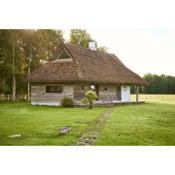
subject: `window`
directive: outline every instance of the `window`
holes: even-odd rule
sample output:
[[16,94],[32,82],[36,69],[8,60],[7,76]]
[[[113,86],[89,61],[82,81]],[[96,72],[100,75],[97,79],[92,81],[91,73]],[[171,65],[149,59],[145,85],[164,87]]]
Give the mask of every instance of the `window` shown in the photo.
[[63,91],[63,87],[61,86],[46,86],[46,93],[62,93]]
[[70,57],[66,51],[64,50],[62,50],[59,55],[58,55],[56,59],[58,60],[59,59],[69,59]]

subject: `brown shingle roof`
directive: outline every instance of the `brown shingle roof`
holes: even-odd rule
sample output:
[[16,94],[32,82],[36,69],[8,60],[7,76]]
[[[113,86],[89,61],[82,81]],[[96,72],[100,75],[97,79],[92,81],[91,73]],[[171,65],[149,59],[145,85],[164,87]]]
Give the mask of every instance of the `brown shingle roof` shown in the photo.
[[[31,73],[27,80],[30,82],[86,82],[95,83],[122,84],[145,85],[148,83],[135,73],[129,69],[113,54],[106,53],[98,51],[94,51],[77,46],[69,44],[63,44],[58,47],[54,57],[51,58],[49,62]],[[70,54],[73,59],[73,62],[64,62],[54,63],[52,62],[59,53],[62,48],[63,48]]]

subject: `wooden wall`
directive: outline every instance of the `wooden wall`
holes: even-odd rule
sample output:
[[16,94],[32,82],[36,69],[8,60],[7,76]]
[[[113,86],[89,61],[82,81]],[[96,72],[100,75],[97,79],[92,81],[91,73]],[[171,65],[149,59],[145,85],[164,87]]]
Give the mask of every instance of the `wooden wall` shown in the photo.
[[[52,105],[59,105],[62,98],[66,96],[72,98],[76,101],[80,101],[83,98],[86,91],[90,90],[90,85],[88,84],[78,84],[80,85],[72,84],[52,84],[53,86],[55,85],[59,85],[63,86],[63,92],[61,93],[46,93],[46,91],[45,89],[47,85],[52,85],[50,84],[33,84],[31,87],[31,100],[32,104],[38,104],[43,105],[41,104]],[[121,99],[117,99],[117,93],[121,93],[117,91],[117,86],[115,85],[99,85],[99,98],[98,96],[99,101],[114,101],[119,100]]]
[[32,85],[31,88],[31,100],[32,104],[46,104],[47,106],[47,103],[58,105],[59,105],[62,98],[66,96],[72,98],[73,98],[73,87],[70,85],[59,84],[55,84],[53,85],[58,85],[63,86],[63,92],[61,93],[46,93],[46,86],[49,85],[49,84],[45,85]]
[[100,85],[99,88],[99,100],[106,101],[117,100],[117,86],[113,85]]
[[76,100],[80,100],[85,97],[84,96],[84,95],[86,91],[90,90],[90,85],[84,84],[80,85],[74,85],[73,90],[74,88],[74,99]]

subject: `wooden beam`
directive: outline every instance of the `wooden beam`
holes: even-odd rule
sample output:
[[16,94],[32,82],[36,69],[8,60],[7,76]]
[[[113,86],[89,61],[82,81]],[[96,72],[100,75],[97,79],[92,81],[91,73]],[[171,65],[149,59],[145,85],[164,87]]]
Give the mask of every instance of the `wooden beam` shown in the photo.
[[139,86],[136,86],[136,102],[140,101],[139,100]]

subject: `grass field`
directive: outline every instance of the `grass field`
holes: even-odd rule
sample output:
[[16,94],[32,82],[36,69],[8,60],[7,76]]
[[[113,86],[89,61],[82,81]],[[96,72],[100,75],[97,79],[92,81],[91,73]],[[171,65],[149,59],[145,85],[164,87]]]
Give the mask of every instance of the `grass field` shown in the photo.
[[[23,103],[9,104],[0,104],[0,145],[74,145],[79,137],[89,124],[99,116],[106,108],[95,108],[94,110],[90,110],[85,108],[63,108],[53,107],[33,106],[29,105],[31,104]],[[65,136],[58,135],[57,129],[68,125],[72,127],[71,132]],[[23,136],[20,138],[9,138],[9,135],[14,135],[16,134],[20,134]]]
[[[87,128],[95,127],[94,124],[97,119],[109,108],[105,107],[96,107],[91,110],[84,108],[72,108],[50,107],[32,106],[26,103],[5,103],[0,105],[0,145],[75,145],[80,136],[87,131]],[[95,145],[175,145],[175,102],[174,97],[163,97],[164,100],[160,100],[159,96],[151,98],[150,94],[148,97],[143,97],[149,99],[148,103],[138,105],[116,106],[112,108],[112,113],[108,118],[103,127],[98,130],[98,136]],[[57,133],[58,128],[68,125],[73,129],[67,134],[62,136]],[[10,138],[9,135],[13,135],[15,134],[21,134],[21,138]]]
[[[158,94],[152,95],[154,94],[139,94],[139,100],[150,102],[163,103],[168,103],[175,104],[175,95],[166,95]],[[135,101],[133,100],[135,100],[135,95],[131,95],[131,100]]]
[[111,116],[106,125],[102,130],[99,138],[96,143],[96,145],[175,145],[175,105],[171,104],[151,103],[149,104],[137,105],[123,106],[115,107]]

